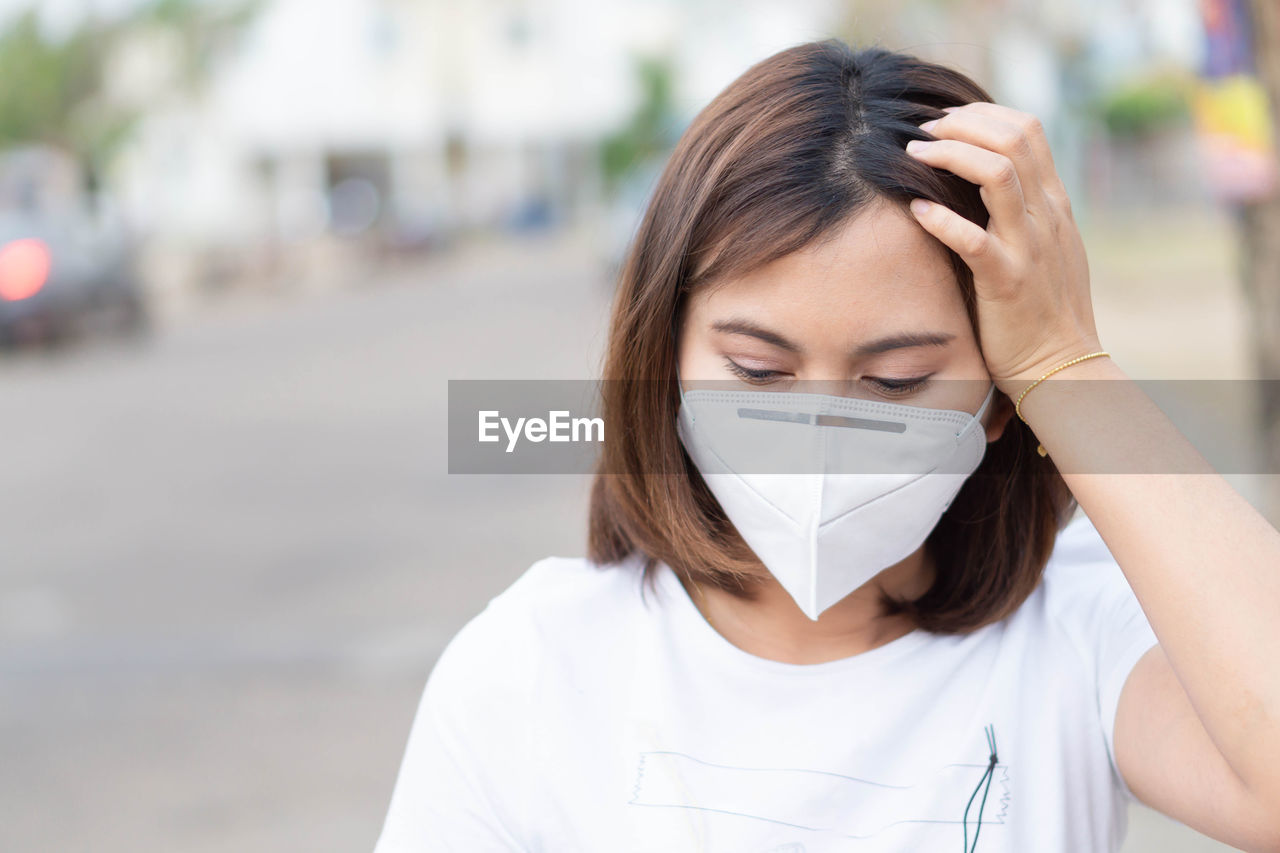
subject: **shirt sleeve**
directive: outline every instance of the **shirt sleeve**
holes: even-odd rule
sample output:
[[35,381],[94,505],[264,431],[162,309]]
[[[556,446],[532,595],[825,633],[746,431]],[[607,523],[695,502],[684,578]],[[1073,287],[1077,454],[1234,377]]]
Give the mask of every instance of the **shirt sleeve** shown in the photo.
[[1126,798],[1134,799],[1115,762],[1114,739],[1115,719],[1121,692],[1135,664],[1158,641],[1126,577],[1089,519],[1081,514],[1061,532],[1051,562],[1061,615],[1066,621],[1093,674],[1099,723],[1116,782]]
[[441,850],[456,853],[506,853],[525,849],[521,842],[521,810],[526,789],[527,715],[530,678],[528,643],[520,641],[518,614],[503,606],[501,595],[453,637],[432,670],[419,703],[386,816],[374,853],[427,853]]

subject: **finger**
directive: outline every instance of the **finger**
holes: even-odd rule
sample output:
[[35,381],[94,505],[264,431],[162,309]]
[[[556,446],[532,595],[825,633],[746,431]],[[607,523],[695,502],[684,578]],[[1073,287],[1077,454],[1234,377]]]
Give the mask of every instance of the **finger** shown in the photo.
[[971,113],[990,116],[1020,128],[1032,150],[1041,176],[1041,186],[1049,199],[1070,214],[1070,201],[1065,187],[1056,168],[1044,126],[1037,116],[1002,105],[985,102],[974,102],[962,106],[943,108],[948,115],[943,118],[960,113]]
[[1007,237],[1021,237],[1027,232],[1026,208],[1017,171],[1011,160],[1002,154],[959,140],[944,139],[930,142],[912,141],[905,146],[908,153],[934,168],[945,169],[966,180],[979,186],[982,199],[990,215],[992,229]]
[[1014,164],[1028,209],[1048,209],[1049,201],[1043,187],[1043,172],[1034,147],[1027,133],[1020,127],[1002,118],[976,111],[954,110],[944,117],[921,127],[938,139],[957,139],[1007,156]]
[[922,199],[914,199],[909,206],[911,213],[926,231],[957,253],[976,275],[984,271],[993,270],[999,259],[1000,247],[994,236],[987,231],[944,205]]

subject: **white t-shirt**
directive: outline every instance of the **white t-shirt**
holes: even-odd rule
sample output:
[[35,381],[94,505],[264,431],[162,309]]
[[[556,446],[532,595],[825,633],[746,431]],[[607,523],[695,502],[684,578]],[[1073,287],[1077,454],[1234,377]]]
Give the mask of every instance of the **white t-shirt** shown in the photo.
[[[660,567],[655,590],[644,586],[637,563],[598,567],[582,559],[551,558],[538,562],[460,631],[445,650],[425,686],[376,853],[521,851],[611,853],[825,853],[829,851],[958,851],[969,850],[1051,853],[1117,850],[1124,835],[1129,794],[1114,765],[1111,739],[1119,694],[1130,669],[1156,639],[1125,578],[1088,519],[1081,515],[1061,533],[1040,586],[1011,617],[963,636],[940,636],[918,630],[854,657],[807,666],[759,659],[731,644],[705,621],[670,568]],[[999,763],[985,785],[989,754],[984,726],[994,729]]]

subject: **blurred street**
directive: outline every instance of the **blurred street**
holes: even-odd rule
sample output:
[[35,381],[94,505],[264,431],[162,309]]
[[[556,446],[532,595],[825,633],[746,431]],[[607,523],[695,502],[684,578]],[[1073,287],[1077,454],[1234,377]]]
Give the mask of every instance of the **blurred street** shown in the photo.
[[[372,849],[421,689],[437,653],[460,626],[538,557],[582,553],[586,482],[578,478],[447,476],[443,424],[448,378],[578,378],[593,375],[605,328],[609,278],[582,233],[480,243],[348,286],[277,296],[225,296],[194,314],[169,317],[150,341],[21,355],[0,362],[0,471],[0,744],[0,831],[5,851],[344,851]],[[1119,359],[1150,376],[1162,361],[1192,317],[1213,340],[1230,339],[1241,312],[1230,288],[1187,287],[1187,281],[1226,275],[1223,224],[1192,222],[1198,248],[1170,257],[1151,248],[1180,244],[1169,223],[1101,229],[1090,241],[1101,328]],[[1194,853],[1224,849],[1145,811],[1136,812],[1126,852]],[[1239,366],[1239,353],[1226,346],[1202,374],[1224,376]]]
[[424,677],[443,644],[489,598],[542,555],[581,553],[582,484],[573,478],[446,478],[444,415],[446,380],[473,376],[582,377],[601,329],[606,288],[585,262],[561,247],[519,244],[463,251],[449,261],[401,271],[351,289],[284,301],[221,304],[194,321],[179,320],[144,346],[25,355],[0,366],[3,487],[0,491],[0,834],[5,851],[363,850],[373,846]]

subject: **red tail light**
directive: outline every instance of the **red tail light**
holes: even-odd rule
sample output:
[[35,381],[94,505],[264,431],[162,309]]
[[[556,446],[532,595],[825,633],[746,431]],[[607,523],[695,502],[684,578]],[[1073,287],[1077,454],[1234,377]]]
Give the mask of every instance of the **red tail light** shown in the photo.
[[38,239],[28,238],[12,241],[0,247],[0,299],[16,301],[28,298],[42,289],[48,280],[52,264],[51,254],[47,245]]

